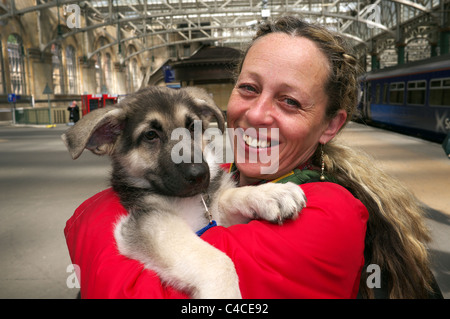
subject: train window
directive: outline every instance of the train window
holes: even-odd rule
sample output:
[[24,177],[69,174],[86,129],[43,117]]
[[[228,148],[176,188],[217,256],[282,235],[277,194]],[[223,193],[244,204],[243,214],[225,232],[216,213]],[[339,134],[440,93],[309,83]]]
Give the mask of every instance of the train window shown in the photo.
[[380,84],[376,84],[375,97],[375,102],[376,104],[380,104],[381,96],[380,97],[381,90],[381,86]]
[[430,105],[439,106],[450,106],[450,78],[443,78],[441,79],[434,79],[430,81],[430,90],[429,103]]
[[441,81],[439,80],[432,80],[430,83],[430,87],[434,88],[435,87],[440,87],[441,85]]
[[389,102],[392,104],[403,104],[404,100],[404,83],[402,82],[397,82],[395,83],[391,83],[390,85]]
[[412,82],[408,82],[407,89],[407,104],[418,105],[424,105],[425,103],[426,86],[426,82],[424,81],[410,81]]

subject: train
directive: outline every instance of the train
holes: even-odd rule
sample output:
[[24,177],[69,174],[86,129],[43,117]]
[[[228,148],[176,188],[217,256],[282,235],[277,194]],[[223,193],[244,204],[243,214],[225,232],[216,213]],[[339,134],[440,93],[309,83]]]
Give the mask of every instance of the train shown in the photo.
[[442,143],[450,132],[450,54],[443,55],[409,63],[372,71],[367,73],[360,78],[361,97],[358,106],[359,113],[355,120],[389,129],[435,142]]

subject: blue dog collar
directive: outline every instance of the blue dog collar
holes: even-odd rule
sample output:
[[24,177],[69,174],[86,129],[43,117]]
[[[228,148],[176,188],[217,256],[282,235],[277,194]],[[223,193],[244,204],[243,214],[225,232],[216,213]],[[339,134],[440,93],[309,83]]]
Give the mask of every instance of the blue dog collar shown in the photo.
[[208,225],[196,232],[197,235],[200,236],[204,233],[209,229],[213,227],[217,226],[217,224],[215,220],[212,220]]

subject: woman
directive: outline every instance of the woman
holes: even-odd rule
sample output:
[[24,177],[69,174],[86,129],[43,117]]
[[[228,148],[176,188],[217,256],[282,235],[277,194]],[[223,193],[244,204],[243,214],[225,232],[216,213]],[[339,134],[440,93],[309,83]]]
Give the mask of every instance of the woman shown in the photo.
[[[421,216],[421,211],[414,198],[405,190],[372,165],[368,159],[346,147],[333,144],[332,139],[352,116],[357,103],[357,61],[349,52],[341,38],[325,29],[291,17],[286,17],[261,26],[238,68],[238,76],[228,104],[228,127],[236,129],[235,145],[243,145],[246,152],[239,157],[235,149],[235,164],[230,167],[240,185],[293,180],[301,185],[309,202],[298,219],[280,226],[261,221],[253,221],[246,225],[236,225],[228,228],[214,227],[202,235],[203,239],[229,255],[235,264],[243,298],[355,298],[359,290],[361,297],[374,297],[373,290],[368,287],[364,263],[378,265],[381,269],[383,285],[388,284],[389,297],[398,298],[426,297],[430,288],[431,277],[425,243],[429,238]],[[114,193],[109,189],[84,202],[68,222],[65,232],[72,261],[81,267],[81,297],[119,297],[168,298],[187,297],[182,293],[162,284],[152,271],[144,270],[138,262],[118,256],[112,233],[112,225],[123,209]],[[262,161],[248,161],[250,156],[259,155],[267,149],[279,153],[279,159],[276,170],[266,174],[261,173],[269,164]],[[253,129],[257,132],[277,127],[279,134],[266,136],[247,133]],[[260,144],[264,137],[269,143]]]

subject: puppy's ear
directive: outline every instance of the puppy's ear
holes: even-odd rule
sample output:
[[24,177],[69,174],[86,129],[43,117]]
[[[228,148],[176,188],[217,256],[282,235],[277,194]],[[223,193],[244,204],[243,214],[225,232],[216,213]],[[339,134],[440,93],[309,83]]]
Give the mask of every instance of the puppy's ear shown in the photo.
[[216,104],[212,98],[207,92],[207,91],[201,88],[195,87],[187,87],[183,89],[194,99],[200,109],[202,117],[210,121],[212,117],[216,118],[218,124],[218,128],[223,132],[225,131],[225,119],[223,114],[219,107]]
[[117,138],[122,132],[124,126],[125,112],[122,108],[116,107],[106,107],[91,112],[86,115],[72,127],[67,130],[61,137],[69,151],[73,159],[77,159],[81,154],[85,148],[98,155],[110,154],[112,151]]

